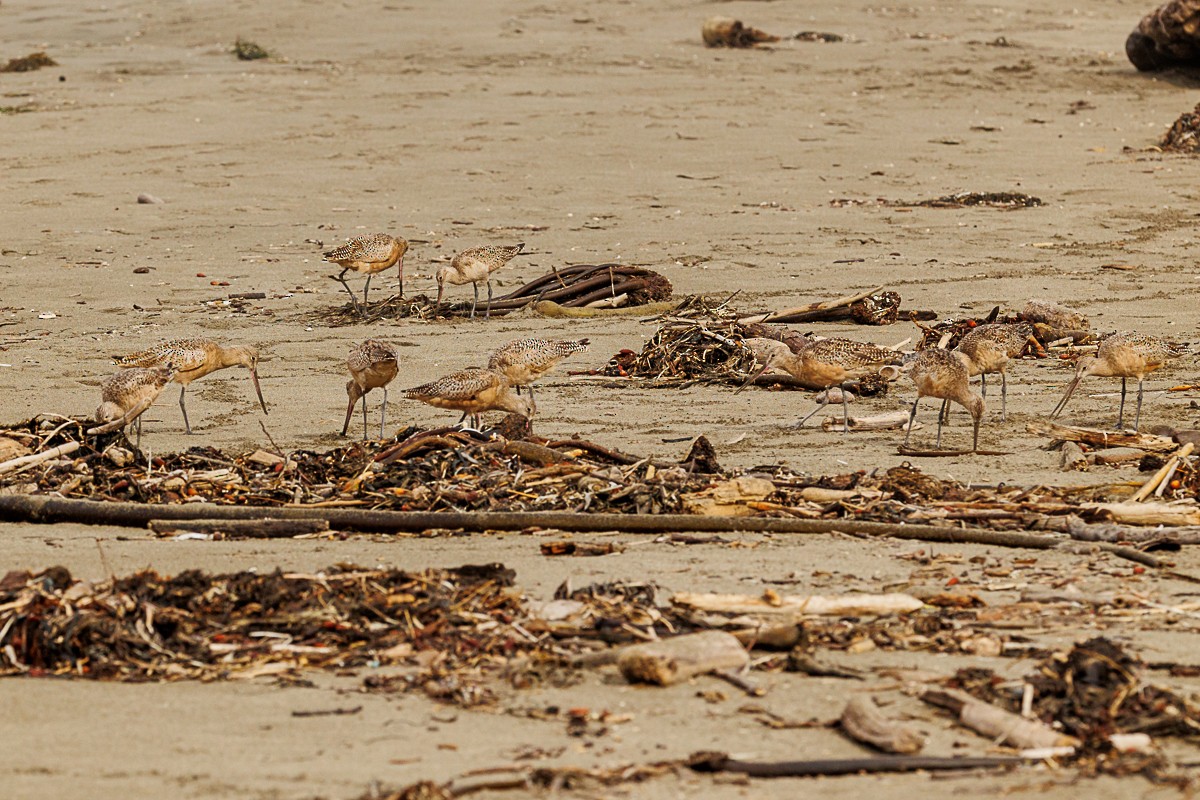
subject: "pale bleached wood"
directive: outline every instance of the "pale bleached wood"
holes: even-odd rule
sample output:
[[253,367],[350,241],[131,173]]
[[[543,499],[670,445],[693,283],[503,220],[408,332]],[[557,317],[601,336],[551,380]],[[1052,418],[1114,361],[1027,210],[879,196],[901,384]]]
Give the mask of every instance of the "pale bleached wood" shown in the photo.
[[670,599],[673,603],[703,611],[738,614],[807,615],[879,615],[908,613],[922,608],[924,604],[910,595],[897,593],[877,595],[863,594],[851,594],[831,596],[813,595],[779,596],[678,592]]
[[627,681],[649,683],[666,686],[694,676],[718,670],[743,668],[749,661],[749,654],[732,634],[720,631],[705,631],[631,646],[622,650],[617,659],[617,666]]

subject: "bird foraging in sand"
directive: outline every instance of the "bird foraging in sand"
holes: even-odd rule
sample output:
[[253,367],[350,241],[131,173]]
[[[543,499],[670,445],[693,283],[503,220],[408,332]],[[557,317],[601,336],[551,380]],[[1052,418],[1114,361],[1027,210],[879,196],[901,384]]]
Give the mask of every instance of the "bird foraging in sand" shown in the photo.
[[176,373],[174,365],[169,362],[164,365],[148,368],[136,368],[121,370],[101,383],[102,402],[95,412],[95,419],[101,423],[112,422],[132,414],[125,424],[137,421],[137,446],[140,446],[142,422],[141,417],[145,410],[150,407]]
[[486,246],[467,249],[455,255],[450,264],[442,267],[435,273],[438,286],[437,307],[441,304],[446,282],[455,285],[473,284],[474,296],[469,318],[474,318],[479,296],[479,282],[486,282],[488,294],[488,302],[484,318],[490,318],[490,308],[492,296],[491,274],[505,265],[523,249],[524,242],[511,246]]
[[[1006,368],[1009,361],[1019,356],[1033,337],[1032,324],[1023,322],[1012,324],[987,324],[978,326],[965,335],[959,342],[955,350],[968,358],[969,376],[979,375],[981,379],[981,396],[986,397],[986,375],[999,372],[1001,379],[1002,401],[1002,420],[1006,422]],[[943,409],[948,409],[949,400],[944,400]]]
[[489,369],[469,368],[445,376],[427,384],[405,390],[405,398],[421,401],[438,408],[450,409],[463,412],[463,419],[472,415],[475,427],[479,427],[482,413],[492,410],[501,410],[531,418],[536,410],[532,397],[527,399],[518,395],[503,374]]
[[1185,348],[1157,337],[1129,332],[1120,332],[1109,335],[1100,341],[1096,355],[1080,358],[1076,366],[1075,376],[1067,386],[1063,396],[1050,415],[1053,420],[1061,414],[1082,379],[1090,375],[1121,378],[1121,395],[1117,428],[1123,429],[1123,414],[1126,397],[1128,378],[1138,378],[1138,389],[1134,431],[1139,427],[1144,387],[1144,379],[1147,374],[1162,367],[1171,359],[1179,356],[1186,352]]
[[350,289],[344,277],[347,271],[354,271],[366,275],[363,303],[366,304],[371,276],[398,264],[399,278],[399,295],[403,297],[403,259],[409,245],[407,240],[382,233],[366,236],[360,236],[352,238],[342,245],[323,253],[324,260],[344,267],[337,276],[329,276],[344,286],[349,295],[356,313],[362,313],[354,294]]
[[[904,443],[907,447],[920,398],[928,396],[958,403],[968,410],[973,420],[973,439],[972,452],[978,450],[978,438],[980,425],[985,409],[985,402],[981,395],[969,387],[969,360],[963,353],[936,348],[930,348],[911,355],[900,370],[908,372],[918,391],[911,410]],[[943,422],[939,413],[936,447],[940,450]]]
[[346,386],[349,400],[342,435],[346,436],[355,405],[361,398],[364,429],[363,440],[368,439],[367,424],[366,395],[375,388],[383,388],[383,401],[381,405],[380,438],[384,438],[385,418],[389,384],[398,374],[398,354],[394,346],[378,340],[370,339],[352,348],[347,361],[347,367],[351,377]]
[[179,404],[184,418],[186,434],[192,434],[186,408],[185,397],[188,384],[212,372],[232,366],[243,366],[249,369],[252,382],[264,414],[268,413],[262,393],[257,372],[258,352],[254,347],[241,345],[223,346],[214,340],[206,338],[167,340],[140,352],[122,356],[112,356],[118,366],[129,368],[146,368],[172,363],[176,370],[173,380],[181,385]]
[[[811,342],[794,353],[786,344],[778,347],[753,340],[745,340],[758,357],[765,354],[764,363],[758,372],[748,378],[737,391],[741,391],[769,368],[778,367],[792,375],[801,385],[814,389],[828,389],[836,386],[842,390],[844,432],[849,432],[847,382],[878,373],[885,365],[898,363],[902,356],[898,352],[871,344],[847,339],[831,338]],[[829,403],[828,392],[822,403],[792,427],[799,428]]]
[[549,340],[534,338],[527,338],[512,341],[495,351],[489,358],[488,368],[502,374],[520,395],[521,386],[528,387],[531,400],[533,396],[532,383],[548,372],[567,356],[587,349],[590,343],[588,338],[577,340]]

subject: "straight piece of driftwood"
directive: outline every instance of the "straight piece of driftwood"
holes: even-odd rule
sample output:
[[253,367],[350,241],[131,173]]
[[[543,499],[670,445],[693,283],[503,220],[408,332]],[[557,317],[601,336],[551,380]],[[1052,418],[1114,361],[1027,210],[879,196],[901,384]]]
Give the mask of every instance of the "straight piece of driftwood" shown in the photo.
[[672,603],[702,611],[735,614],[755,614],[825,615],[844,616],[898,614],[909,613],[920,609],[924,606],[923,602],[909,595],[896,593],[879,595],[863,594],[848,594],[831,596],[813,595],[803,595],[766,598],[754,595],[677,592],[671,598]]
[[326,532],[330,529],[328,521],[321,519],[295,519],[289,520],[264,517],[260,519],[241,520],[197,519],[185,521],[153,519],[148,522],[148,528],[160,536],[171,535],[183,531],[209,534],[216,533],[224,534],[229,538],[290,538],[294,536]]
[[691,757],[687,763],[690,768],[699,772],[732,772],[759,778],[847,775],[847,774],[961,770],[1018,766],[1034,762],[1023,757],[1000,756],[968,757],[902,756],[893,755],[846,759],[825,759],[773,762],[753,762],[734,759],[723,753],[701,753]]
[[662,686],[670,685],[697,675],[719,670],[744,668],[750,656],[737,638],[723,631],[705,631],[625,647],[617,656],[617,665],[624,677],[631,683],[650,683]]
[[[174,520],[205,519],[325,519],[335,529],[390,533],[448,529],[478,532],[493,530],[522,530],[528,528],[552,528],[574,532],[620,531],[624,533],[719,532],[814,534],[837,533],[957,544],[970,543],[1026,549],[1054,549],[1069,541],[1063,536],[928,525],[872,522],[852,519],[840,520],[719,516],[554,512],[408,512],[301,506],[242,506],[192,503],[175,505],[66,499],[42,495],[0,495],[0,520],[44,523],[67,522],[144,528],[151,519]],[[1116,555],[1153,567],[1162,566],[1153,556],[1115,545],[1100,542],[1094,546]]]
[[1079,740],[1055,730],[1037,719],[1028,719],[980,700],[958,690],[939,690],[926,691],[921,696],[922,700],[950,711],[957,716],[960,723],[998,743],[1003,743],[1022,750],[1079,746]]
[[847,736],[884,752],[900,754],[909,754],[918,752],[924,747],[925,739],[917,729],[891,719],[884,714],[869,695],[855,695],[847,704],[839,720],[840,728]]
[[81,445],[77,442],[69,442],[41,452],[16,458],[0,463],[0,475],[17,470],[75,452]]
[[1074,515],[1067,515],[1062,529],[1075,540],[1091,542],[1168,543],[1179,545],[1193,545],[1200,544],[1200,526],[1195,525],[1171,527],[1136,527],[1104,523],[1088,523]]
[[806,315],[851,305],[853,303],[864,299],[883,290],[884,286],[879,286],[854,295],[833,300],[819,302],[783,310],[750,316],[739,319],[739,323],[762,323],[775,321],[784,322],[803,321]]
[[1176,449],[1179,445],[1172,438],[1150,434],[1109,431],[1060,425],[1043,420],[1036,420],[1027,424],[1026,430],[1031,433],[1050,437],[1055,440],[1080,442],[1097,447],[1132,447],[1153,452],[1168,452]]

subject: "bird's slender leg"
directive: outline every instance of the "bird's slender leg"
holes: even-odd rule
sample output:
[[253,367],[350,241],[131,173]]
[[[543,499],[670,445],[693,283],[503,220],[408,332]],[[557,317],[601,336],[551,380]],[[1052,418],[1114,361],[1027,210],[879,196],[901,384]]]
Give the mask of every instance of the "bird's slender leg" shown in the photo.
[[485,319],[490,319],[490,307],[492,302],[493,292],[493,288],[490,281],[490,274],[487,280],[488,299],[487,300],[487,306],[485,312]]
[[1007,422],[1006,411],[1006,396],[1007,392],[1006,371],[1001,370],[1002,392],[1002,422]]
[[384,439],[385,421],[386,409],[388,393],[388,389],[385,385],[383,388],[383,402],[381,408],[380,440]]
[[474,294],[474,298],[472,306],[470,313],[470,318],[474,320],[479,295],[478,288],[478,282],[473,283]]
[[368,305],[368,293],[370,281],[372,276],[368,273],[366,280],[364,288],[364,297],[363,301],[364,305]]
[[364,392],[361,398],[361,404],[364,428],[363,441],[368,440],[368,419],[366,403],[366,393]]
[[350,297],[352,305],[356,313],[361,315],[362,311],[353,292],[350,288],[344,277],[349,268],[347,267],[342,270],[334,279],[341,283],[348,293]]
[[398,262],[398,270],[399,274],[398,278],[399,286],[399,296],[403,298],[403,279],[404,275],[403,270],[404,264],[402,255]]
[[464,411],[460,419],[456,424],[461,425],[466,421],[469,412]]
[[1126,396],[1126,385],[1127,379],[1122,376],[1122,383],[1121,396],[1119,408],[1119,416],[1117,430],[1123,430],[1123,412]]
[[190,436],[193,432],[190,426],[186,409],[185,401],[186,385],[181,385],[181,391],[179,401],[179,403],[185,423],[185,433]]
[[986,373],[980,373],[981,385],[981,396],[986,398]]
[[848,422],[849,420],[848,410],[847,389],[845,384],[842,384],[839,388],[841,392],[843,409],[844,433],[848,434],[850,430]]
[[982,417],[974,419],[973,442],[972,452],[978,452],[978,440],[980,425]]
[[908,446],[909,439],[917,410],[917,406],[921,397],[919,395],[912,406],[907,427],[906,436],[902,446]]
[[941,450],[941,444],[942,432],[943,426],[939,418],[935,448],[935,449]]
[[827,406],[829,401],[828,398],[828,390],[826,390],[825,399],[814,410],[794,424],[791,427],[798,429],[802,428],[803,424]]
[[1135,417],[1134,431],[1138,431],[1140,420],[1140,411],[1142,406],[1143,396],[1143,380],[1139,378],[1136,410]]
[[136,435],[136,447],[140,450],[141,437],[142,433],[142,419],[140,414],[136,421],[136,426],[137,430]]
[[950,411],[950,401],[944,398],[939,411],[939,420],[947,422],[949,421]]

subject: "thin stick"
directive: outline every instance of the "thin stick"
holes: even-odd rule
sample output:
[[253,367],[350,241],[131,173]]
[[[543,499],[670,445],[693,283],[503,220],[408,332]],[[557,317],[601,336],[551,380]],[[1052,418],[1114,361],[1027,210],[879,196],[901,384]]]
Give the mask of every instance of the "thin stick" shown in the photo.
[[885,286],[879,286],[854,295],[829,301],[825,301],[773,312],[745,317],[738,320],[739,323],[762,323],[781,320],[795,315],[827,310],[846,306],[882,291]]
[[0,474],[17,471],[26,467],[46,461],[62,455],[66,455],[75,452],[81,445],[77,442],[68,442],[42,452],[13,459],[0,463]]
[[1145,500],[1165,479],[1168,473],[1173,472],[1182,459],[1186,458],[1194,448],[1194,442],[1188,441],[1174,454],[1163,465],[1131,498],[1131,502],[1139,502]]

